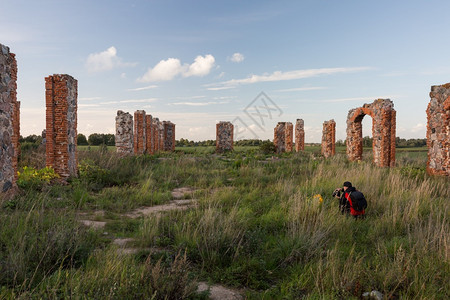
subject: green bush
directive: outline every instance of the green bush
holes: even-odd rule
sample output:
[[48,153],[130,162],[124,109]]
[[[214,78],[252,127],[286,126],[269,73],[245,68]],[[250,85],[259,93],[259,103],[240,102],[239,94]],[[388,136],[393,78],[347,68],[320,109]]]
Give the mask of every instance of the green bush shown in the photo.
[[54,169],[50,167],[46,167],[41,169],[37,169],[30,167],[26,166],[22,168],[22,172],[18,172],[18,177],[17,184],[20,188],[29,189],[29,188],[40,189],[45,185],[49,184],[53,180],[59,178],[59,175],[55,173]]
[[262,143],[259,147],[261,152],[265,153],[263,154],[268,154],[275,153],[276,149],[276,148],[273,142],[268,142],[270,141]]

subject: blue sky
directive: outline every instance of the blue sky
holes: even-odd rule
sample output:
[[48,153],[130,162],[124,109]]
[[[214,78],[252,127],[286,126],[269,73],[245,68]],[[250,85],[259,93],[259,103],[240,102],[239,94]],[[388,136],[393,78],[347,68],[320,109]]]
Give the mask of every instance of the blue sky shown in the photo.
[[[280,121],[294,122],[298,117],[305,120],[305,137],[307,142],[320,142],[323,122],[335,118],[337,139],[345,139],[347,111],[379,98],[391,98],[397,111],[397,136],[408,138],[425,138],[427,108],[430,86],[450,82],[450,40],[447,33],[450,28],[450,1],[181,1],[70,0],[47,1],[0,0],[0,43],[9,46],[18,60],[18,98],[21,103],[21,135],[39,134],[45,126],[44,77],[53,74],[70,74],[78,80],[78,133],[114,133],[116,111],[120,109],[132,113],[140,108],[162,120],[170,120],[176,124],[176,137],[194,140],[215,139],[215,123],[222,121],[233,121],[241,130],[238,137],[272,139],[274,126]],[[364,135],[371,135],[371,120],[368,115],[363,122]],[[269,99],[257,98],[262,91]]]

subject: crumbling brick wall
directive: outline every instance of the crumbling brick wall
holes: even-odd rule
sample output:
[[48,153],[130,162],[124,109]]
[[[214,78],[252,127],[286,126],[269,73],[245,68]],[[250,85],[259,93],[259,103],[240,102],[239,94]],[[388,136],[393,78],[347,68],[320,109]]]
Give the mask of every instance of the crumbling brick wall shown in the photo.
[[76,146],[77,148],[77,80],[71,76],[66,74],[54,74],[45,78],[46,98],[46,165],[53,168],[55,172],[65,179],[71,176],[77,176],[78,164]]
[[143,110],[137,110],[134,114],[134,154],[144,154],[146,149],[146,134],[145,130],[146,128],[146,112]]
[[375,165],[382,167],[391,167],[395,166],[396,111],[393,108],[393,102],[388,99],[378,99],[370,104],[365,104],[361,107],[350,110],[347,117],[347,137],[346,141],[347,149],[347,155],[350,161],[362,160],[363,147],[362,126],[362,120],[366,114],[372,116],[373,157]]
[[164,134],[163,141],[164,147],[163,151],[168,151],[170,152],[175,151],[175,124],[169,121],[163,121],[163,126]]
[[162,122],[158,120],[157,125],[158,123],[158,135],[159,133],[158,142],[159,140],[158,147],[158,151],[164,151],[164,129],[163,122]]
[[133,145],[133,117],[130,113],[126,113],[121,110],[118,110],[116,118],[116,130],[115,139],[116,151],[119,153],[128,154],[132,154],[134,150]]
[[152,127],[153,143],[151,149],[152,147],[152,153],[157,153],[159,150],[159,128],[158,124],[159,120],[158,118],[153,118],[152,121]]
[[427,140],[428,152],[427,171],[429,174],[436,175],[450,176],[450,83],[442,85],[434,86],[431,87],[430,97],[431,99],[426,110],[427,114]]
[[288,122],[278,122],[277,126],[274,129],[274,140],[273,142],[275,146],[276,150],[278,154],[285,152],[292,152],[293,146],[293,127],[292,123]]
[[274,143],[276,149],[276,153],[280,154],[286,151],[285,135],[285,131],[286,125],[285,127],[286,122],[278,122],[277,126],[274,129],[274,139],[273,143]]
[[20,102],[17,101],[17,63],[14,54],[10,52],[9,47],[0,44],[0,195],[7,195],[11,194],[15,187],[17,178],[17,163],[19,152],[20,120]]
[[333,119],[329,121],[325,121],[323,124],[323,130],[321,148],[321,152],[324,157],[327,158],[335,155],[335,148],[336,124],[334,120]]
[[295,148],[296,152],[303,151],[304,149],[304,141],[305,137],[304,126],[304,120],[302,119],[298,119],[296,120],[295,131]]
[[216,124],[216,152],[221,153],[225,151],[232,151],[233,149],[234,137],[234,125],[230,122],[222,121]]
[[288,152],[292,152],[293,148],[293,124],[289,122],[286,122],[285,127],[285,151]]
[[146,115],[145,117],[146,119],[145,126],[146,135],[145,133],[146,139],[146,148],[145,152],[148,154],[154,154],[153,149],[153,142],[154,144],[153,138],[153,134],[152,129],[153,131],[152,120],[152,115]]

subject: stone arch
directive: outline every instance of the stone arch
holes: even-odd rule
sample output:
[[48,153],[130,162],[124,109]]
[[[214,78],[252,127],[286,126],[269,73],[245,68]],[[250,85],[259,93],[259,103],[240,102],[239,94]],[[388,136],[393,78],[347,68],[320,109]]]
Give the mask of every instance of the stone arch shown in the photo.
[[395,156],[396,112],[393,107],[393,102],[388,99],[378,99],[370,104],[365,104],[361,107],[350,110],[347,117],[347,137],[346,141],[348,158],[352,161],[361,160],[363,151],[362,122],[365,115],[371,116],[372,120],[373,154],[373,160],[375,165],[383,167],[393,167],[395,164]]
[[427,141],[428,151],[427,172],[430,174],[437,175],[450,176],[450,83],[442,85],[434,86],[431,87],[430,97],[431,99],[427,108]]

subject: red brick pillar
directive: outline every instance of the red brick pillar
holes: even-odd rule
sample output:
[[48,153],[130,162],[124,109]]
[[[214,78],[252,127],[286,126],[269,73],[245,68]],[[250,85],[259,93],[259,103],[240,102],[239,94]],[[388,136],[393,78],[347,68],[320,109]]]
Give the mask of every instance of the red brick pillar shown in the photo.
[[285,148],[286,152],[292,152],[293,148],[293,124],[289,122],[286,122],[285,127]]
[[277,126],[274,129],[274,140],[273,142],[275,146],[276,150],[276,151],[278,154],[282,153],[286,151],[285,131],[286,126],[286,122],[278,122]]
[[65,179],[71,176],[77,176],[78,165],[76,148],[77,146],[77,81],[72,76],[65,74],[54,74],[45,78],[46,98],[46,165],[53,168],[55,172]]
[[0,199],[13,195],[16,189],[17,171],[17,162],[19,154],[20,118],[20,102],[17,101],[17,63],[14,54],[10,52],[9,47],[0,44]]
[[134,114],[134,153],[138,155],[143,154],[145,153],[146,147],[146,138],[145,134],[146,124],[146,114],[144,110],[137,110]]
[[222,121],[216,124],[216,152],[221,153],[227,151],[231,151],[233,150],[234,136],[234,127],[232,123],[230,122]]
[[323,124],[323,128],[322,145],[321,152],[324,157],[327,158],[335,155],[335,130],[336,124],[334,120],[329,120],[331,121],[325,121]]
[[172,152],[175,151],[175,124],[169,121],[163,121],[163,129],[164,139],[163,137],[164,143],[164,151]]
[[164,151],[164,129],[163,122],[159,121],[159,118],[157,123],[158,125],[158,142],[159,140],[158,146],[158,150],[160,151]]
[[450,83],[431,87],[430,97],[431,99],[427,108],[427,141],[428,151],[427,172],[433,175],[450,176]]
[[304,123],[303,119],[297,119],[295,129],[295,146],[296,152],[303,151],[304,149],[304,142],[305,136],[304,127]]
[[152,147],[152,154],[156,154],[159,150],[159,143],[158,124],[158,118],[153,118],[152,121],[152,133],[153,137],[152,142],[153,140]]
[[145,133],[146,139],[146,148],[145,152],[148,154],[153,154],[153,142],[154,144],[153,138],[153,134],[152,130],[153,130],[152,120],[152,116],[150,115],[146,115],[146,120],[145,124],[146,134]]

